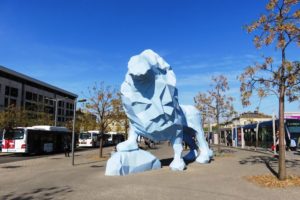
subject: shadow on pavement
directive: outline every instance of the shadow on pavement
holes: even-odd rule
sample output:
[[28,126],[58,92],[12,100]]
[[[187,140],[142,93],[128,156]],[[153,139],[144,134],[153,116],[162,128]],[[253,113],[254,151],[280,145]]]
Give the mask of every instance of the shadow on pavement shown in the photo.
[[294,155],[300,155],[300,152],[295,152]]
[[89,167],[94,168],[100,168],[104,166],[99,165],[93,165]]
[[15,166],[11,165],[13,166],[5,166],[0,168],[7,169],[13,169],[23,167],[21,166]]
[[174,158],[165,158],[167,159],[162,159],[160,160],[162,168],[164,166],[169,166],[171,163],[173,159]]
[[219,153],[223,153],[232,154],[238,152],[236,150],[228,149],[221,149],[221,152]]
[[[252,165],[257,164],[265,164],[265,165],[270,171],[273,175],[278,176],[278,174],[276,170],[278,166],[278,158],[271,157],[267,156],[251,156],[249,157],[244,159],[239,161],[239,162],[241,165],[250,164]],[[289,168],[300,167],[300,160],[286,160],[286,168]]]
[[90,162],[76,163],[73,165],[76,166],[86,165],[102,162],[100,161],[92,161]]
[[57,199],[58,197],[61,198],[66,194],[74,191],[68,186],[64,186],[62,187],[58,187],[40,188],[34,189],[29,192],[18,194],[14,193],[10,193],[2,197],[3,200],[30,200],[35,199],[46,200]]

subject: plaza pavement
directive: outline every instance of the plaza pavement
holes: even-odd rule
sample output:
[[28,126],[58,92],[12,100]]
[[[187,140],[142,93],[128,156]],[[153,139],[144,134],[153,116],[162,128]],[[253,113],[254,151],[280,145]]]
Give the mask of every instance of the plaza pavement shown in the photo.
[[[294,187],[283,189],[275,189],[263,188],[246,181],[244,177],[250,175],[271,174],[270,167],[277,171],[277,163],[272,159],[272,155],[267,153],[259,153],[255,152],[223,147],[226,156],[221,157],[217,157],[209,164],[204,164],[190,163],[185,171],[179,172],[174,172],[169,169],[168,166],[172,159],[172,148],[165,144],[157,145],[157,149],[151,150],[151,152],[161,159],[163,166],[161,169],[122,177],[110,177],[104,176],[106,161],[97,158],[98,150],[76,152],[75,161],[75,166],[71,166],[71,158],[65,158],[63,154],[46,157],[4,164],[0,164],[0,199],[14,199],[18,200],[41,199],[67,199],[82,200],[97,199],[101,200],[112,199],[136,200],[147,199],[170,199],[174,200],[178,199],[182,200],[187,199],[201,199],[205,200],[216,199],[237,199],[241,200],[252,199],[268,199],[272,200],[279,199],[294,200],[300,198],[300,188]],[[300,175],[300,155],[294,154],[289,157],[287,164],[287,170],[289,174],[295,174]],[[114,147],[105,147],[104,152],[105,156],[108,156]]]

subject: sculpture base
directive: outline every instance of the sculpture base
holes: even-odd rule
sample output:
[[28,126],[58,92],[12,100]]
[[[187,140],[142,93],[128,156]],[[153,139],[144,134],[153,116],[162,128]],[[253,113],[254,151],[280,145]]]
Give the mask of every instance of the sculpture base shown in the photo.
[[118,152],[114,153],[108,161],[107,160],[105,175],[110,176],[121,176],[135,173],[147,171],[161,168],[161,164],[159,160],[149,152],[139,149],[138,150],[123,152]]

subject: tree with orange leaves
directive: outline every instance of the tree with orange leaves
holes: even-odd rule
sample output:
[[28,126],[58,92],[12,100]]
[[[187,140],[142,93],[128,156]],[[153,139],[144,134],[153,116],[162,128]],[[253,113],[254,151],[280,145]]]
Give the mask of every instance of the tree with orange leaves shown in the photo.
[[232,101],[233,103],[233,98],[229,96],[226,95],[226,93],[229,89],[229,87],[226,76],[221,75],[216,77],[212,77],[212,89],[204,93],[199,92],[197,96],[194,99],[197,108],[204,113],[205,113],[206,117],[206,118],[210,118],[215,119],[217,123],[218,143],[218,152],[220,153],[220,119],[223,118],[227,118],[232,116],[236,113],[233,106]]
[[97,123],[98,129],[101,134],[100,140],[99,157],[102,157],[103,145],[104,134],[107,130],[109,126],[109,123],[112,123],[115,118],[114,109],[114,105],[115,103],[118,99],[117,91],[110,86],[105,86],[103,82],[99,83],[101,84],[94,83],[96,84],[91,88],[89,88],[89,96],[87,100],[86,107],[89,112],[93,114],[97,117]]
[[279,103],[279,167],[278,176],[279,180],[286,180],[285,150],[285,146],[284,142],[285,138],[284,121],[284,116],[285,96],[291,102],[300,98],[300,63],[295,61],[293,63],[286,58],[287,49],[291,44],[296,43],[300,46],[300,17],[299,2],[298,0],[270,0],[266,7],[267,14],[263,15],[257,20],[250,25],[246,26],[248,33],[255,32],[254,43],[257,48],[264,46],[276,45],[276,49],[280,51],[281,62],[277,66],[274,62],[273,58],[269,57],[265,57],[263,63],[247,67],[238,79],[241,81],[241,93],[242,103],[246,106],[250,104],[249,98],[255,90],[261,98],[269,95],[274,94],[278,97]]

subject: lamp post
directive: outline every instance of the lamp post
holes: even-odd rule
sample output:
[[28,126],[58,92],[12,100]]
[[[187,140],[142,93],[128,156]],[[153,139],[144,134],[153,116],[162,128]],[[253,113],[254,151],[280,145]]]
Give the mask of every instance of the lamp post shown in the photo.
[[72,166],[74,166],[74,156],[75,140],[75,128],[76,112],[76,106],[77,102],[86,102],[86,99],[81,99],[79,100],[75,99],[74,104],[73,117],[73,121],[72,136]]

